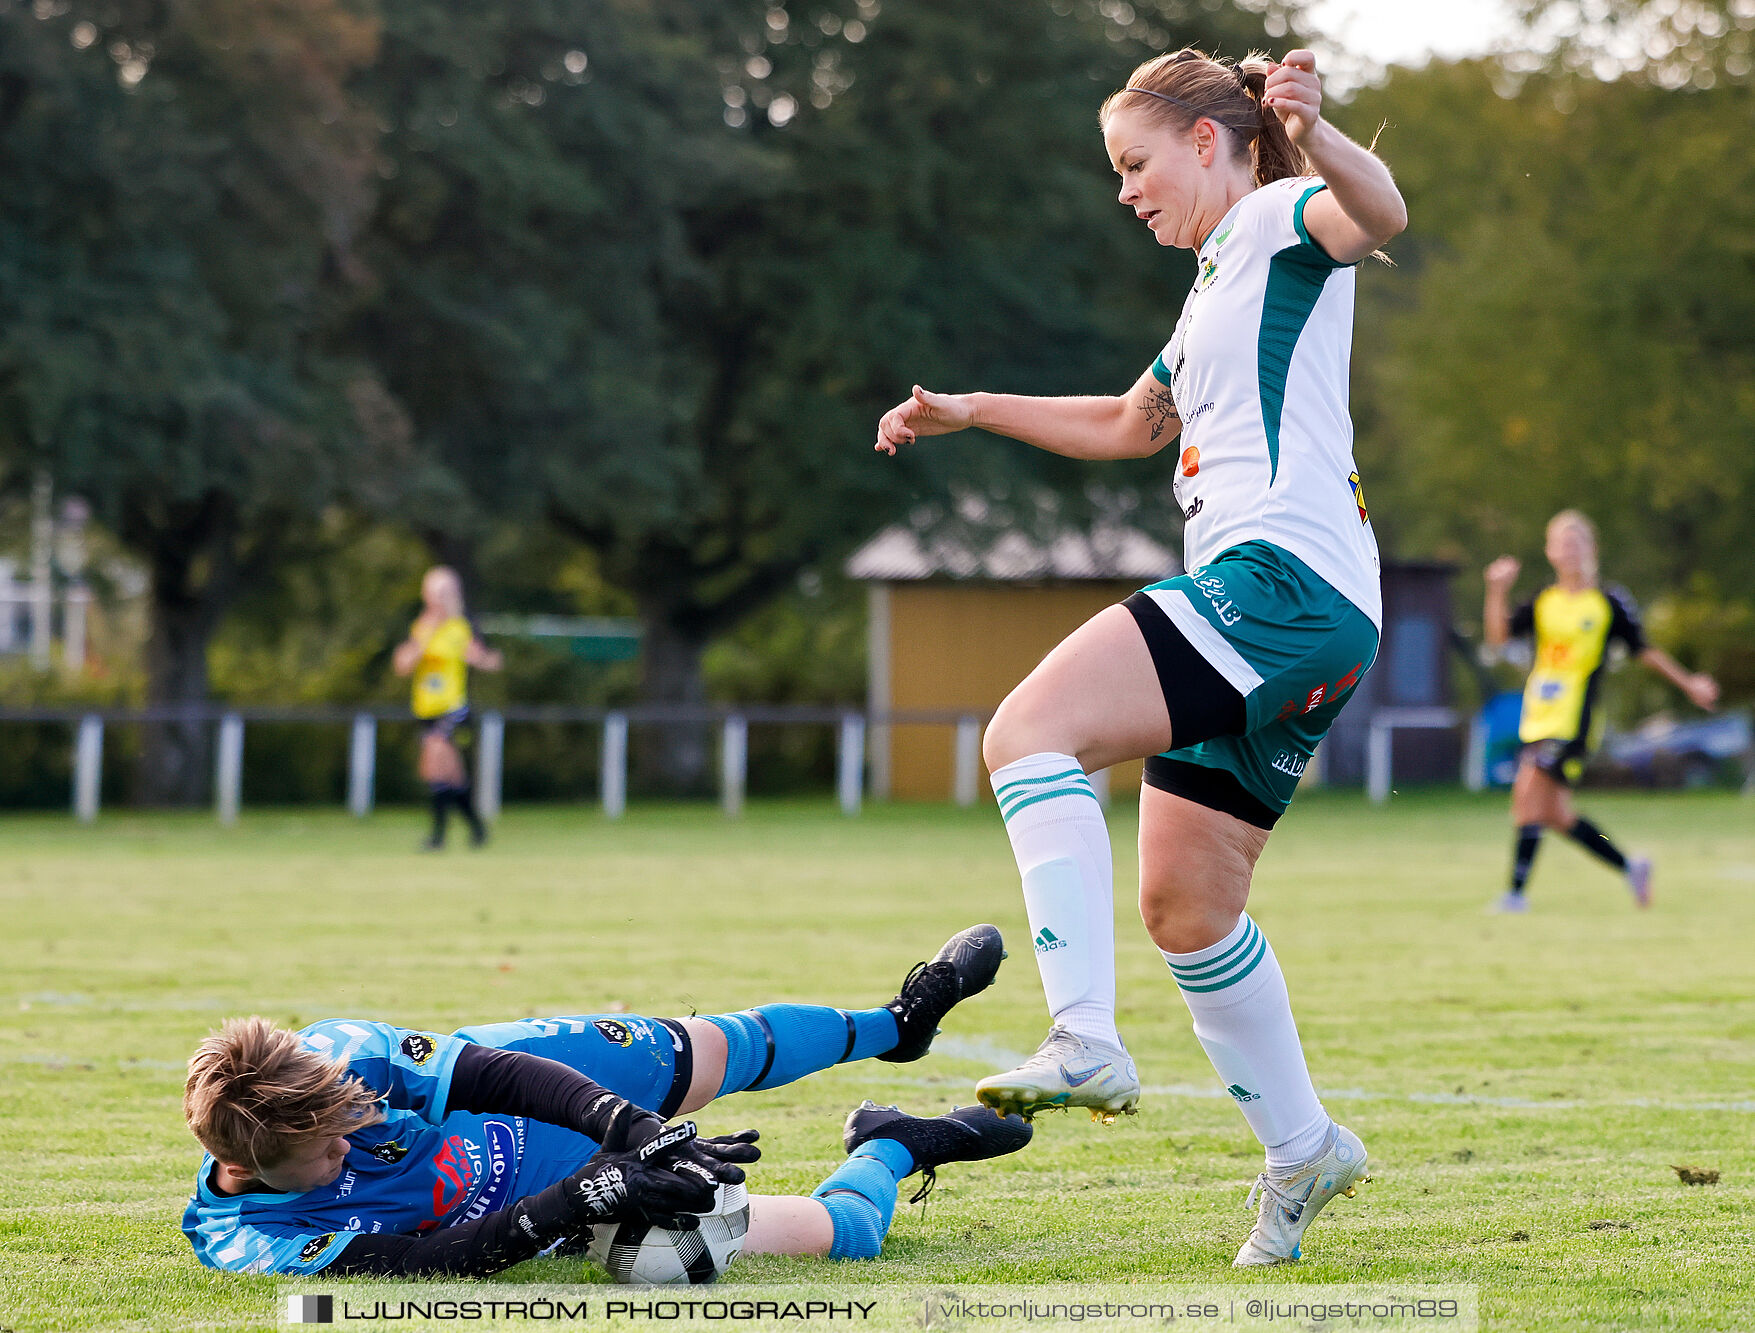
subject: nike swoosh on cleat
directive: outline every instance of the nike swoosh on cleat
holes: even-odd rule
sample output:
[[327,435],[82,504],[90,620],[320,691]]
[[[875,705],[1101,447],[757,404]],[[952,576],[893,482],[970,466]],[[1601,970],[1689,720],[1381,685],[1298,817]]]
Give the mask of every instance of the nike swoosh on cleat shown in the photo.
[[1063,1065],[1061,1069],[1062,1075],[1071,1086],[1077,1087],[1082,1085],[1109,1068],[1109,1063],[1103,1062],[1084,1070],[1075,1072]]

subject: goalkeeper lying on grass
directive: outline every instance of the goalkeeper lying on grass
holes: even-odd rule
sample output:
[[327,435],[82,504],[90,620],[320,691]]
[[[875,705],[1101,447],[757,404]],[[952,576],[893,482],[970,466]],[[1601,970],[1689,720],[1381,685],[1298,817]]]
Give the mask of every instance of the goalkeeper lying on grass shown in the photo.
[[[671,1020],[622,1015],[589,1015],[486,1025],[443,1036],[362,1020],[327,1020],[293,1033],[259,1017],[231,1021],[201,1044],[190,1064],[184,1113],[207,1152],[181,1226],[204,1265],[246,1272],[349,1275],[485,1275],[564,1243],[582,1243],[592,1224],[629,1221],[668,1225],[711,1206],[717,1184],[742,1181],[742,1165],[759,1159],[755,1130],[707,1139],[670,1120],[732,1092],[775,1088],[840,1062],[874,1057],[899,1063],[921,1058],[950,1008],[989,986],[1004,955],[999,930],[986,924],[959,932],[932,961],[913,968],[893,1002],[865,1011],[780,1003],[738,1013]],[[953,1161],[978,1160],[1016,1151],[1030,1141],[1029,1125],[978,1107],[919,1119],[868,1102],[849,1116],[845,1138],[851,1157],[810,1196],[753,1196],[745,1252],[875,1258],[887,1233],[901,1178]]]

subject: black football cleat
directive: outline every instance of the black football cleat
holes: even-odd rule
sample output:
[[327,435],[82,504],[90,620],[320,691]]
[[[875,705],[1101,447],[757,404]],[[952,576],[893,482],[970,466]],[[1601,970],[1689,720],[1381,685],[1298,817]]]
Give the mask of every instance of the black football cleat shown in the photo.
[[941,1020],[957,1004],[990,986],[1001,962],[1006,956],[1000,929],[987,923],[967,928],[950,938],[930,962],[919,963],[909,972],[895,1000],[885,1006],[896,1018],[898,1033],[897,1045],[876,1058],[897,1063],[916,1061],[928,1052]]
[[923,1184],[909,1202],[923,1201],[936,1183],[936,1168],[947,1163],[991,1159],[1019,1151],[1030,1142],[1034,1131],[1031,1123],[1015,1116],[1001,1116],[984,1106],[963,1107],[937,1117],[915,1117],[894,1106],[880,1106],[868,1099],[850,1113],[844,1128],[844,1145],[849,1153],[873,1139],[891,1139],[905,1147],[914,1158],[915,1168],[923,1173]]

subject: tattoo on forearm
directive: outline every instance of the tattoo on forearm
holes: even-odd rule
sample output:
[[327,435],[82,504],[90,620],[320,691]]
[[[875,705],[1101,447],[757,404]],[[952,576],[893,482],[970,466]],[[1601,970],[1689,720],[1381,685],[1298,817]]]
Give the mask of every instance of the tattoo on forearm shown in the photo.
[[1172,393],[1166,388],[1155,393],[1142,407],[1152,428],[1150,438],[1154,441],[1158,440],[1165,430],[1173,426],[1180,428],[1181,422]]

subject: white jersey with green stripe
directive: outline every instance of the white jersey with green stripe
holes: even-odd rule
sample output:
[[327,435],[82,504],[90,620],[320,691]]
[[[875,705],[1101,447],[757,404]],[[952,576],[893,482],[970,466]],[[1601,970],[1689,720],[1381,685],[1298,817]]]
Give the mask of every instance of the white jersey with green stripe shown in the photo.
[[1352,452],[1353,432],[1348,403],[1355,282],[1354,268],[1331,260],[1305,230],[1303,214],[1308,199],[1327,187],[1317,178],[1279,180],[1250,192],[1227,213],[1198,250],[1198,274],[1171,339],[1151,369],[1172,392],[1183,424],[1174,490],[1185,517],[1185,566],[1193,571],[1241,542],[1264,540],[1291,552],[1381,627],[1382,617],[1378,554]]

